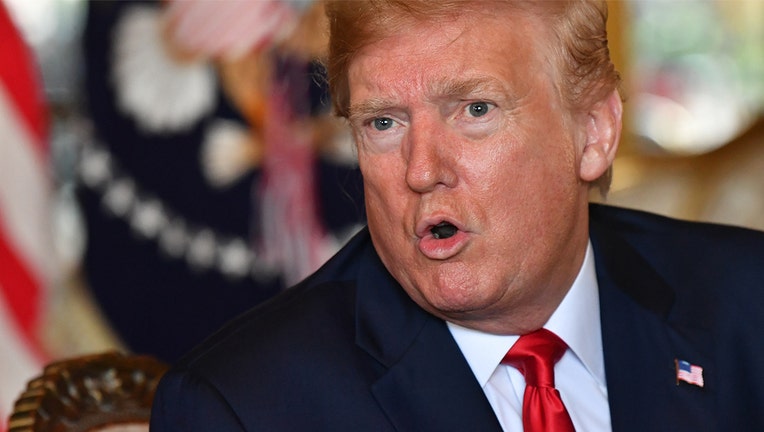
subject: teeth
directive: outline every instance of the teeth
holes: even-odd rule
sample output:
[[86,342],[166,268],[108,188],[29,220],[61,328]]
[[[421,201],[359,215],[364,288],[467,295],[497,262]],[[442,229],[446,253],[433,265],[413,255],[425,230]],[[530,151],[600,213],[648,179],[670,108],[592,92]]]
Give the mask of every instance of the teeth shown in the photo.
[[453,225],[449,223],[444,221],[436,225],[430,230],[433,235],[434,239],[445,239],[450,237],[456,234],[457,228]]

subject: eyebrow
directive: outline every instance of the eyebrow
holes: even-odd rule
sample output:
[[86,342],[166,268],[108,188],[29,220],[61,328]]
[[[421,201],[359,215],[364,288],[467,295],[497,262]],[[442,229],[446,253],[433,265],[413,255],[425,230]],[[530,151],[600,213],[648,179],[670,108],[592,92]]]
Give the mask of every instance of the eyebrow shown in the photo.
[[362,119],[373,117],[376,117],[383,112],[389,110],[396,105],[389,100],[384,98],[370,98],[356,104],[352,104],[349,108],[348,119],[352,124]]

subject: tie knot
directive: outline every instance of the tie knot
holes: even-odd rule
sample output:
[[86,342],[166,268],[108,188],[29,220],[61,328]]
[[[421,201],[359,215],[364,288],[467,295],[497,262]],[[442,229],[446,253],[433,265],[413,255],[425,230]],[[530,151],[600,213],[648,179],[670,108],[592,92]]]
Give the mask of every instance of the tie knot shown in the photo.
[[531,333],[521,336],[505,356],[501,363],[510,365],[516,368],[524,375],[527,385],[537,387],[554,387],[554,365],[562,356],[567,348],[567,344],[551,331],[542,328]]

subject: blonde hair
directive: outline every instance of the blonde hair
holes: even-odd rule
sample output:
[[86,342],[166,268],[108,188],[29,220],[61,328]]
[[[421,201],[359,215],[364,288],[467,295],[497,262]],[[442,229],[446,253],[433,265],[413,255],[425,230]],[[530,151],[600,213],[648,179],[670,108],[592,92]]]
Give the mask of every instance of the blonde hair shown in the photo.
[[[589,103],[599,100],[619,86],[621,79],[610,58],[606,31],[607,7],[604,1],[584,0],[555,1],[551,0],[537,1],[499,0],[492,2],[512,7],[516,10],[530,13],[547,21],[558,43],[553,49],[559,56],[563,82],[559,83],[564,98],[571,108],[586,107]],[[349,106],[348,71],[349,65],[361,49],[399,31],[402,27],[413,22],[429,22],[452,18],[469,11],[485,9],[487,1],[451,0],[365,0],[361,1],[329,0],[326,7],[330,28],[329,50],[326,65],[334,109],[339,116],[347,117]]]

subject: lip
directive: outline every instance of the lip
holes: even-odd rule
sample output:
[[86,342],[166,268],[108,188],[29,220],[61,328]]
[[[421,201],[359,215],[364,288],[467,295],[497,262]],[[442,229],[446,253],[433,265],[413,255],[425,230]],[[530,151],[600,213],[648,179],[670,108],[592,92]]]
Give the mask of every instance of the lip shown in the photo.
[[[422,220],[417,224],[416,233],[418,240],[418,248],[421,253],[429,259],[438,260],[446,260],[455,256],[463,250],[468,243],[470,237],[461,224],[455,221],[445,217],[430,217]],[[436,239],[430,231],[432,227],[444,221],[454,225],[457,229],[457,233],[447,239]]]

